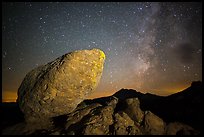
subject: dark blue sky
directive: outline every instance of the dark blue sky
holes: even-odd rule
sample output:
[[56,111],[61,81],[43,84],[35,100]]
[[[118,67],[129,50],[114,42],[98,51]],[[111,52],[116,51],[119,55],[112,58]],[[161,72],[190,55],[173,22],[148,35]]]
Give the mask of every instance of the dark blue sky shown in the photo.
[[31,70],[36,67],[47,63],[66,53],[76,50],[98,48],[102,49],[106,55],[106,61],[102,78],[96,92],[92,97],[107,95],[112,94],[122,88],[130,88],[135,89],[141,92],[150,92],[155,94],[166,95],[177,91],[190,85],[191,81],[202,80],[202,3],[157,3],[143,2],[139,3],[135,2],[107,3],[80,2],[76,3],[62,2],[32,2],[30,3],[19,2],[15,3],[2,3],[2,85],[3,99],[8,98],[14,98],[21,83],[26,74]]

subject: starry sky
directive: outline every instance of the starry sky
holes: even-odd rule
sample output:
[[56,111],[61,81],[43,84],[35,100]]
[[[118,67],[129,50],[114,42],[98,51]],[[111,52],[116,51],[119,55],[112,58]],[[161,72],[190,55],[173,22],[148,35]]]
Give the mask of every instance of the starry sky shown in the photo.
[[13,2],[2,3],[2,89],[3,101],[15,101],[17,94],[17,90],[26,74],[33,69],[39,66],[47,63],[66,53],[76,50],[98,48],[103,50],[106,55],[103,74],[95,93],[88,98],[92,98],[111,95],[122,88],[133,89],[144,93],[148,92],[159,95],[168,95],[182,90],[190,85],[192,81],[198,80],[202,81],[202,3],[178,2],[166,2],[162,3],[152,2],[79,2]]

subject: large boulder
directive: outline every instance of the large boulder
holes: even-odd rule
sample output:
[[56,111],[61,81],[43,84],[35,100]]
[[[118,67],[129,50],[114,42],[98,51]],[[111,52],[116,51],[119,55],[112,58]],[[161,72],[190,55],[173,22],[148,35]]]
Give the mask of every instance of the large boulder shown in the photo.
[[17,101],[21,109],[25,116],[26,121],[30,122],[38,120],[41,121],[45,118],[49,118],[69,113],[73,111],[77,106],[81,102],[89,95],[92,93],[97,86],[100,80],[102,74],[105,57],[104,52],[98,49],[94,49],[90,50],[80,50],[68,53],[45,65],[37,67],[28,73],[25,77],[18,90],[18,96]]

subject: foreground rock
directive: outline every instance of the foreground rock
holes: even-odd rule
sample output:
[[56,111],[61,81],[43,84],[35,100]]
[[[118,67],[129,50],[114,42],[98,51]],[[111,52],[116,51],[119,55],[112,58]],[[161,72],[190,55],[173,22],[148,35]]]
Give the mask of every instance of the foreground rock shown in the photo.
[[75,125],[74,124],[81,121],[82,119],[83,118],[88,115],[91,111],[92,110],[102,105],[99,105],[101,104],[95,103],[93,104],[92,104],[84,108],[77,110],[72,113],[68,115],[68,117],[66,121],[67,121],[65,127],[65,129],[69,131],[68,129],[71,128],[71,125]]
[[145,111],[144,122],[144,127],[147,134],[154,135],[163,135],[165,132],[165,125],[166,125],[164,121],[160,118],[154,114],[150,111]]
[[172,122],[171,124],[170,122],[166,128],[166,134],[169,135],[195,135],[199,134],[199,132],[194,130],[193,128],[185,124],[178,122]]
[[[81,50],[66,54],[47,64],[34,69],[28,73],[25,77],[18,90],[18,97],[17,101],[21,110],[24,113],[26,122],[37,122],[46,123],[46,119],[70,113],[76,108],[78,104],[84,100],[88,95],[92,93],[97,86],[100,80],[102,74],[105,55],[102,50],[96,49],[90,50]],[[48,125],[53,123],[48,122]]]
[[[103,102],[100,99],[99,102],[93,100],[88,102],[84,101],[79,104],[74,111],[68,114],[63,115],[51,118],[52,126],[48,128],[42,129],[37,129],[33,130],[36,125],[32,123],[20,123],[11,127],[4,129],[2,134],[7,135],[11,135],[9,134],[16,135],[175,135],[179,134],[186,135],[196,135],[200,133],[191,127],[187,125],[177,122],[167,124],[160,118],[156,115],[150,111],[142,111],[139,105],[140,103],[138,98],[129,98],[120,102],[124,104],[129,104],[129,111],[125,109],[118,111],[115,106],[119,104],[117,97],[113,97]],[[140,122],[136,119],[141,116]],[[134,103],[136,110],[132,109],[134,108]],[[139,113],[135,111],[139,111]],[[143,114],[143,116],[140,115]]]
[[142,133],[139,128],[139,127],[135,125],[133,120],[125,113],[123,112],[118,112],[120,113],[116,113],[115,116],[114,132],[113,134],[116,135],[142,135]]
[[[196,82],[189,88],[179,93],[170,96],[164,97],[156,97],[149,94],[136,93],[132,90],[130,94],[127,90],[123,90],[121,96],[115,96],[119,94],[117,94],[112,96],[94,99],[92,100],[85,100],[79,104],[72,112],[58,116],[51,117],[49,121],[46,122],[44,118],[40,124],[37,122],[28,122],[21,119],[18,124],[14,122],[17,125],[7,124],[8,129],[2,126],[2,134],[5,135],[202,135],[202,129],[196,127],[201,127],[202,117],[203,117],[201,109],[197,109],[201,106],[201,100],[203,96],[202,87],[200,83]],[[165,116],[177,116],[173,114],[178,114],[181,116],[174,119],[166,119]],[[13,115],[14,114],[17,120],[22,114],[10,111],[9,112]],[[155,105],[155,101],[157,107],[162,105],[166,107],[162,107],[156,111],[156,109],[152,109]],[[9,117],[3,118],[4,122],[8,122],[8,120],[4,120],[12,116],[3,114]],[[175,110],[171,107],[178,107],[177,111],[169,111],[171,110]],[[44,123],[49,125],[42,128]],[[200,115],[188,115],[192,113],[198,114]],[[169,103],[175,104],[173,106],[167,104]],[[189,118],[189,120],[181,119],[183,118]],[[161,115],[165,113],[167,115]],[[5,109],[2,111],[5,112]]]
[[144,113],[140,108],[140,103],[138,98],[130,98],[125,100],[125,104],[126,106],[124,111],[129,115],[131,119],[135,121],[135,123],[141,123],[143,121]]
[[113,124],[113,122],[114,122],[112,117],[114,110],[111,106],[104,106],[106,107],[101,107],[92,111],[83,124],[84,126],[81,131],[83,132],[80,134],[87,135],[109,135],[111,134],[109,130],[109,126]]

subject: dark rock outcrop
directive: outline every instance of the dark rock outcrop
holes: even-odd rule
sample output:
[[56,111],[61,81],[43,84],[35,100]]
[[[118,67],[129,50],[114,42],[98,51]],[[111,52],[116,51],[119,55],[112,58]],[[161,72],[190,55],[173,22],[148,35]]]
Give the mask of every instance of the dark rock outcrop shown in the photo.
[[[178,121],[186,124],[201,132],[203,132],[203,125],[204,121],[203,114],[204,116],[203,109],[203,99],[204,95],[202,88],[202,82],[200,81],[195,81],[193,82],[192,82],[191,86],[180,92],[167,96],[159,96],[152,94],[148,93],[144,94],[131,89],[122,89],[114,94],[114,96],[115,96],[121,100],[122,100],[133,97],[138,98],[140,101],[140,106],[141,110],[146,111],[144,110],[149,110],[161,118],[166,122],[168,123]],[[120,105],[119,109],[124,104],[119,101]]]
[[142,135],[142,132],[141,132],[139,127],[135,125],[133,120],[124,112],[119,112],[115,114],[114,117],[115,121],[114,126],[114,130],[113,135]]
[[149,110],[164,120],[168,123],[178,121],[182,123],[184,123],[190,126],[199,131],[203,132],[203,125],[204,121],[203,114],[204,116],[203,109],[203,96],[204,98],[202,87],[202,82],[198,81],[194,82],[192,82],[191,86],[184,90],[180,92],[167,96],[161,98],[153,101],[146,103],[146,104],[142,102],[146,102],[145,100],[141,100],[141,109]]
[[82,130],[82,134],[85,135],[107,135],[111,134],[109,132],[109,126],[113,124],[113,120],[112,116],[114,111],[113,107],[109,106],[105,106],[100,108],[99,108],[95,110],[89,115],[92,115],[88,118],[87,119],[84,123],[85,126],[84,127]]
[[90,111],[97,107],[101,106],[100,104],[97,103],[93,104],[92,104],[84,108],[80,109],[78,109],[72,113],[66,116],[68,117],[66,121],[67,121],[65,126],[65,130],[67,130],[70,126],[75,124],[76,123],[81,121],[83,117],[84,117],[90,113]]
[[132,120],[133,120],[137,123],[141,123],[143,121],[144,113],[140,108],[140,103],[138,98],[129,98],[125,100],[125,102],[126,108],[125,106],[124,112],[128,114]]
[[[188,111],[182,112],[182,107],[180,112],[178,110],[174,113],[182,113],[182,117],[189,116],[189,112],[191,115],[191,107],[196,104],[203,105],[198,103],[201,100],[194,100],[195,98],[198,99],[197,94],[200,95],[200,89],[199,84],[193,84],[193,86],[183,91],[178,93],[171,96],[163,97],[156,97],[155,95],[138,93],[138,92],[134,95],[141,95],[137,97],[132,97],[128,95],[125,97],[119,98],[115,96],[121,94],[121,91],[113,96],[106,97],[90,100],[85,100],[79,104],[72,112],[64,115],[53,117],[51,119],[52,126],[42,129],[37,129],[33,130],[32,126],[38,126],[23,122],[3,130],[2,134],[25,135],[198,135],[202,134],[202,131],[197,129],[190,125],[186,122],[182,122],[182,118],[175,120],[169,120],[162,117],[158,115],[158,111],[154,108],[156,103],[161,109],[160,112],[162,112],[162,108],[163,105],[170,106],[166,100],[173,101],[169,103],[172,104],[177,101],[179,108],[183,101],[188,105],[183,107],[189,108],[190,112]],[[192,109],[194,113],[202,113],[201,111],[196,109]],[[152,100],[147,103],[144,103],[145,99]],[[173,113],[168,111],[167,115],[173,115]],[[149,109],[145,109],[149,102]],[[158,102],[160,103],[164,102],[167,104],[157,104]],[[191,102],[185,102],[186,98]],[[187,98],[191,94],[191,98]],[[135,93],[132,90],[133,95]],[[166,112],[160,113],[165,114]],[[144,97],[146,95],[149,97]],[[167,108],[170,109],[174,110],[171,108]],[[141,109],[139,108],[144,107]]]
[[185,124],[177,122],[172,122],[171,124],[170,122],[166,128],[166,135],[195,135],[200,133],[198,132],[197,132],[191,127]]
[[160,118],[154,114],[150,111],[145,111],[144,119],[143,124],[144,122],[144,127],[147,134],[154,135],[164,135],[165,131],[165,127],[166,125],[164,121]]

